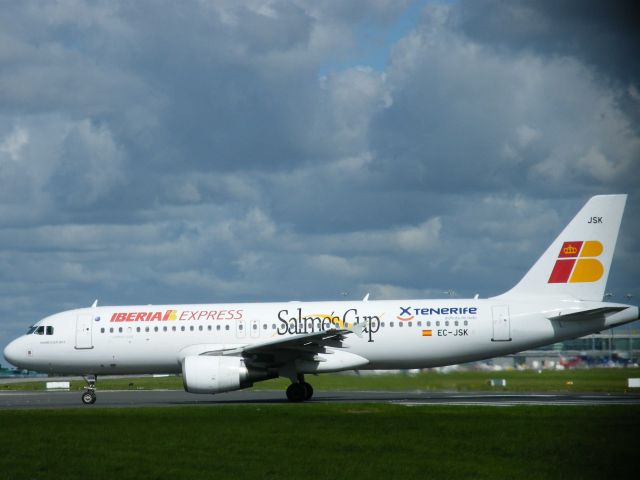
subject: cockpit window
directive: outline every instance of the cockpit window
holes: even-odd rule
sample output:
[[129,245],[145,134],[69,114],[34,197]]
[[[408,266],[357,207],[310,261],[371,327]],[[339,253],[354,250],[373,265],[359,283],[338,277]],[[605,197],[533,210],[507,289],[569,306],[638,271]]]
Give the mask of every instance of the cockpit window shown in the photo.
[[46,326],[46,335],[53,335],[54,329],[54,327],[52,326]]
[[28,328],[27,335],[33,334],[37,329],[37,327],[36,326],[32,326]]
[[45,333],[45,327],[43,326],[39,326],[35,332],[35,334],[40,335],[44,335]]

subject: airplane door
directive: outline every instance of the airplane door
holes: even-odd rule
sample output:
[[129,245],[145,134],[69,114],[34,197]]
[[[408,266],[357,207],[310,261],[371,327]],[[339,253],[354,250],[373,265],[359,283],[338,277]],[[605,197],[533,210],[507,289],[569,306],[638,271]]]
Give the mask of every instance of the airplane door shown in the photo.
[[81,314],[77,316],[76,323],[76,340],[75,349],[89,349],[93,348],[92,341],[92,315],[88,314]]
[[493,332],[492,341],[511,341],[509,308],[506,304],[501,306],[492,306],[492,312]]
[[246,329],[245,320],[243,319],[238,319],[240,320],[236,320],[236,334],[237,338],[244,338],[246,335]]
[[251,337],[256,338],[260,336],[260,333],[258,320],[254,319],[252,320],[251,321],[251,327],[250,332]]

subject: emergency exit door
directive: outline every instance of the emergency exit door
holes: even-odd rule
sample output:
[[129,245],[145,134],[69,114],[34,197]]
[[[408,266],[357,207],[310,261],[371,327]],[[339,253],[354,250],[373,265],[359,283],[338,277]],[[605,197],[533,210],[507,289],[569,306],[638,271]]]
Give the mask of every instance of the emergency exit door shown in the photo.
[[75,349],[89,349],[93,348],[92,341],[92,316],[88,314],[81,314],[77,316],[76,325],[76,342]]
[[506,304],[502,306],[492,306],[493,328],[493,332],[492,341],[511,341],[509,308]]

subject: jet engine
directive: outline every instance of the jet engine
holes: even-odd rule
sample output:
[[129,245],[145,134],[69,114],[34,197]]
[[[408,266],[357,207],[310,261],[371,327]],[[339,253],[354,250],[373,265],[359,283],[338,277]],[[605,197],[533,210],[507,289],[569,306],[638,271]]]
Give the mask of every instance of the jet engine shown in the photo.
[[254,381],[266,379],[276,375],[270,375],[266,372],[251,370],[246,367],[243,358],[231,356],[186,356],[182,363],[183,381],[185,390],[191,393],[207,393],[211,394],[242,389],[252,386]]

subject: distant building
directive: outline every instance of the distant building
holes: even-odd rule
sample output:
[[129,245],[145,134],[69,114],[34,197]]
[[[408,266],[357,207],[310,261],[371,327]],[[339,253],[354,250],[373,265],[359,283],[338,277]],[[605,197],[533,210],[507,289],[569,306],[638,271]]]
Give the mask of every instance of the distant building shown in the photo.
[[640,330],[620,330],[612,329],[596,334],[588,335],[580,338],[568,340],[541,347],[533,350],[529,350],[505,357],[496,363],[507,367],[511,360],[514,367],[521,366],[532,368],[544,368],[602,366],[623,366],[640,364]]

